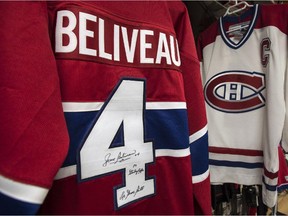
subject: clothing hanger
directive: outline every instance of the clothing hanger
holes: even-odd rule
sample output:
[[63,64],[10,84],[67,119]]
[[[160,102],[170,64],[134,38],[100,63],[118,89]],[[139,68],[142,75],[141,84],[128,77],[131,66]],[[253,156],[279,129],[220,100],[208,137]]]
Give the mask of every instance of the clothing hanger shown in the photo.
[[224,16],[234,14],[246,9],[248,7],[252,7],[254,6],[250,4],[245,1],[231,0],[228,1],[233,2],[234,2],[234,4],[228,7],[225,14],[224,15]]
[[[254,6],[249,4],[245,1],[239,0],[241,1],[235,0],[229,0],[229,4],[230,2],[234,2],[234,4],[228,7],[224,16],[228,15],[235,14],[244,10],[248,7],[252,7]],[[239,25],[231,28],[225,33],[230,33],[244,29],[249,27],[249,24],[245,24],[243,25]]]

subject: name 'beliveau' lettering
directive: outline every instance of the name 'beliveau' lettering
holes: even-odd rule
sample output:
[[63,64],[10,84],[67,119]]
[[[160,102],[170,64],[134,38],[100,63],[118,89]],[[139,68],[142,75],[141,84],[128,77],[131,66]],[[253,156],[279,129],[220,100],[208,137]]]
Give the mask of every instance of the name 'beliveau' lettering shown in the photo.
[[116,21],[112,18],[107,16],[99,15],[78,11],[74,8],[69,10],[61,10],[57,12],[56,26],[55,31],[55,53],[58,58],[74,58],[92,61],[114,63],[122,65],[132,65],[141,67],[144,66],[164,66],[174,68],[178,68],[181,64],[177,39],[172,34],[147,25],[138,25],[123,21],[122,22]]

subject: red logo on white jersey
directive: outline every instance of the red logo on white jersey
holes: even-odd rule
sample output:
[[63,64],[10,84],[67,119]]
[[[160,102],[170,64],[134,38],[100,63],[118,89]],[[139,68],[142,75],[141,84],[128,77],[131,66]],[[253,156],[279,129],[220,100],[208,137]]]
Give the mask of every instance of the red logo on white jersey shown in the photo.
[[226,71],[221,73],[217,74],[209,79],[206,84],[204,89],[205,99],[208,105],[216,109],[223,112],[236,113],[247,112],[265,106],[265,98],[262,91],[265,89],[265,75],[260,73],[255,72],[237,71]]
[[261,56],[261,62],[264,67],[266,67],[267,66],[269,62],[270,54],[271,42],[269,38],[264,38],[261,42],[261,50],[260,48]]

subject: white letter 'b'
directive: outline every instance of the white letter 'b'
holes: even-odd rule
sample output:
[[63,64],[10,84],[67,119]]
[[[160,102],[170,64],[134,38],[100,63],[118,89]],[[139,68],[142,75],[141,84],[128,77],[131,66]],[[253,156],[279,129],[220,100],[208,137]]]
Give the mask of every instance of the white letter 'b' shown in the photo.
[[[56,29],[55,32],[55,53],[59,52],[64,53],[72,52],[76,49],[77,45],[77,38],[74,32],[72,31],[75,29],[77,22],[75,15],[70,11],[67,10],[57,11]],[[68,36],[69,38],[68,44],[66,45],[63,44],[63,36],[64,34]],[[65,27],[63,26],[64,22],[64,17],[68,17],[68,25]]]

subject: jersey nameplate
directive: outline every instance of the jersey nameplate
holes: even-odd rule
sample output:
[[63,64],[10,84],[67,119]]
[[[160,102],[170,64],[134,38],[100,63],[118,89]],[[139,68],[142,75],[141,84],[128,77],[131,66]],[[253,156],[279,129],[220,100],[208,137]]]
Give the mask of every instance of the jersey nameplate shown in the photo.
[[78,59],[113,64],[117,64],[125,66],[152,67],[165,67],[179,70],[181,64],[178,45],[176,37],[168,31],[147,24],[132,22],[95,11],[83,11],[73,7],[68,9],[59,10],[56,15],[55,38],[55,54],[57,58],[61,58]]

